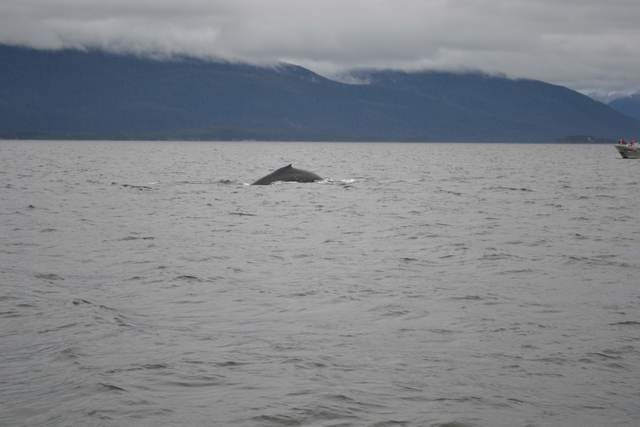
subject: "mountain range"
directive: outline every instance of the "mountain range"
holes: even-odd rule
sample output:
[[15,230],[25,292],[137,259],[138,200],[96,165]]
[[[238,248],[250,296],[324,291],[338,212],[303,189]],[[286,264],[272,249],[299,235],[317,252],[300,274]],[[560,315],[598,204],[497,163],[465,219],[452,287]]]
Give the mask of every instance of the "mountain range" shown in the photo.
[[263,66],[180,57],[161,59],[109,53],[101,51],[66,50],[48,51],[0,44],[0,138],[95,139],[276,140],[403,141],[476,141],[535,142],[613,140],[621,135],[640,135],[640,121],[568,88],[534,80],[514,79],[475,72],[408,72],[388,70],[357,70],[350,73],[350,83],[329,79],[302,67],[289,64]]
[[619,98],[610,101],[608,105],[618,111],[623,113],[630,117],[640,120],[640,92],[632,95],[626,96]]

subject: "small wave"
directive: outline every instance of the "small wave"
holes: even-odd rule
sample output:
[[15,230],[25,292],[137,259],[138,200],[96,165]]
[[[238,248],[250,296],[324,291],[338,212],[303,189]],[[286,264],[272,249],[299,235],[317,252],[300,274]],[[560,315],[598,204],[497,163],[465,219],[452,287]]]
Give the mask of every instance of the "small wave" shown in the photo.
[[[117,325],[119,327],[131,328],[135,327],[134,323],[116,309],[102,304],[98,304],[83,298],[75,298],[70,302],[79,309],[84,306],[93,313],[94,320],[98,320],[103,321]],[[74,325],[66,325],[56,328],[55,330]]]
[[459,333],[459,331],[452,330],[448,329],[440,328],[432,328],[427,330],[429,331],[429,332],[440,335],[446,335]]
[[522,240],[510,240],[505,242],[506,245],[520,245],[524,243],[524,241]]
[[231,212],[228,214],[232,215],[237,216],[257,216],[257,214],[242,212]]
[[[561,355],[557,356],[551,356],[541,357],[530,359],[536,362],[541,362],[545,364],[560,365],[564,365],[569,362],[569,359]],[[544,375],[563,376],[562,374],[550,373],[544,373]],[[538,374],[543,376],[543,373]]]
[[594,356],[603,359],[615,359],[613,360],[621,359],[621,356],[616,355],[614,354],[610,354],[602,352],[590,352],[592,353],[587,353],[587,356]]
[[124,184],[119,184],[116,182],[112,182],[111,185],[118,185],[123,188],[136,190],[143,191],[148,191],[153,190],[153,187],[152,187],[148,185],[144,185]]
[[433,401],[440,402],[445,401],[458,402],[462,403],[463,402],[480,401],[484,400],[480,397],[474,396],[462,396],[460,397],[440,397],[433,399]]
[[175,304],[201,304],[205,302],[204,300],[196,300],[190,299],[192,300],[185,299],[181,299],[173,302]]
[[165,369],[168,368],[168,365],[163,363],[150,363],[152,364],[147,364],[141,365],[141,368],[147,370]]
[[[35,247],[39,245],[35,243],[19,242],[12,242],[7,244],[6,245],[6,246],[13,247]],[[0,253],[11,254],[16,254],[17,252],[4,250]]]
[[411,312],[405,308],[400,305],[394,304],[387,304],[380,306],[376,307],[369,311],[378,312],[381,316],[388,317],[392,317],[403,316]]
[[64,278],[54,273],[37,273],[39,274],[35,274],[35,277],[39,279],[50,281],[57,281],[64,280]]
[[[331,400],[325,404],[321,404],[310,407],[300,408],[298,411],[303,420],[301,424],[312,425],[326,425],[330,422],[333,426],[343,425],[353,425],[353,421],[358,417],[354,413],[358,411],[359,401],[351,400],[346,402],[342,401],[336,402]],[[346,407],[345,403],[351,403]]]
[[585,263],[592,266],[613,266],[617,267],[624,268],[632,267],[632,265],[626,262],[617,260],[618,256],[611,254],[609,255],[602,255],[590,257],[585,256],[581,256],[569,255],[565,256],[566,262],[568,264],[581,263]]
[[10,318],[21,317],[21,315],[18,311],[14,310],[8,310],[10,311],[6,311],[0,312],[0,318]]
[[111,384],[103,383],[99,383],[99,385],[103,387],[105,389],[111,391],[115,391],[122,392],[127,391],[127,390],[121,387]]
[[39,334],[44,334],[52,332],[56,332],[65,329],[73,327],[79,324],[75,322],[71,323],[65,324],[51,328],[44,329],[37,332]]
[[290,425],[293,426],[297,426],[302,424],[302,420],[292,416],[286,415],[276,414],[278,415],[262,415],[253,417],[252,420],[256,422],[258,426],[259,425],[273,425],[286,426]]
[[67,347],[59,352],[58,355],[59,358],[73,360],[78,358],[84,354],[80,353],[76,348],[71,347]]
[[229,367],[227,368],[243,366],[248,364],[245,362],[241,362],[230,360],[229,361],[217,362],[216,361],[215,366],[220,367]]
[[25,308],[30,308],[35,307],[35,305],[30,303],[20,303],[16,304],[16,307]]
[[608,406],[594,405],[584,405],[580,406],[584,409],[593,410],[602,410],[609,409],[609,407]]
[[457,196],[462,196],[463,194],[462,192],[458,192],[449,190],[439,189],[438,191],[439,193],[443,193],[452,195]]
[[183,380],[166,381],[165,384],[175,386],[193,388],[219,386],[224,384],[224,377],[220,376],[210,375],[205,375],[203,376],[193,377],[182,379]]
[[412,423],[408,421],[400,420],[385,420],[387,421],[382,421],[372,424],[373,427],[389,427],[398,426],[411,425]]
[[205,185],[218,184],[227,185],[238,184],[241,182],[230,179],[226,179],[222,179],[212,180],[188,180],[178,181],[174,183],[177,185]]
[[519,257],[515,255],[503,252],[497,252],[493,253],[489,253],[482,255],[479,259],[479,261],[495,261],[504,260],[515,259],[519,259]]
[[535,271],[533,269],[529,268],[525,268],[521,269],[515,269],[500,271],[495,274],[501,275],[522,274],[527,274],[532,273]]
[[131,328],[135,326],[124,317],[125,316],[119,315],[115,315],[113,319],[117,326],[122,327]]
[[303,361],[299,361],[294,365],[298,368],[303,369],[312,369],[314,370],[327,368],[328,366],[327,364],[319,361],[312,361],[307,360]]
[[628,320],[630,321],[622,321],[611,323],[609,325],[632,326],[640,326],[640,321]]
[[354,399],[346,395],[342,394],[328,394],[323,396],[323,398],[340,402],[351,403],[356,403],[358,402]]
[[452,300],[456,300],[475,301],[481,301],[487,299],[486,297],[483,297],[479,295],[466,295],[464,296],[457,296],[451,297]]
[[492,186],[487,188],[490,190],[508,191],[529,192],[533,192],[534,190],[524,187],[519,187],[499,186]]
[[168,369],[169,365],[162,363],[148,363],[150,364],[135,365],[128,367],[111,369],[105,372],[111,374],[116,374],[124,372],[131,372],[147,370],[153,370]]
[[452,422],[439,423],[431,424],[431,426],[429,427],[474,427],[477,425],[472,423],[457,421],[450,421]]
[[591,218],[584,216],[579,216],[575,217],[572,217],[571,220],[574,221],[590,221],[591,219]]
[[298,297],[302,297],[313,296],[318,294],[318,291],[311,289],[309,290],[293,292],[287,296],[295,298]]
[[118,240],[120,241],[124,241],[143,240],[153,240],[156,238],[152,236],[127,236]]
[[135,365],[128,367],[111,369],[106,371],[106,373],[111,374],[116,374],[124,372],[132,372],[146,370],[156,370],[165,369],[169,367],[167,364],[161,363],[151,363],[149,364]]
[[200,278],[196,276],[192,275],[179,275],[174,278],[174,280],[181,281],[187,281],[202,282],[204,281]]
[[95,409],[87,412],[87,416],[95,417],[101,420],[106,421],[110,421],[114,418],[106,414],[115,414],[118,412],[114,410],[100,409]]

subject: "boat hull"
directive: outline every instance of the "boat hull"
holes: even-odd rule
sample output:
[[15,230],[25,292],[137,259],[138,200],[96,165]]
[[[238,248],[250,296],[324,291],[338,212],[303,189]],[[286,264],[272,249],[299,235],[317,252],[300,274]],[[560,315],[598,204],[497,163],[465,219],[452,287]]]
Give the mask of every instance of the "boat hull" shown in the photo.
[[640,157],[640,149],[632,148],[626,145],[616,145],[615,147],[623,158],[634,159],[639,159]]

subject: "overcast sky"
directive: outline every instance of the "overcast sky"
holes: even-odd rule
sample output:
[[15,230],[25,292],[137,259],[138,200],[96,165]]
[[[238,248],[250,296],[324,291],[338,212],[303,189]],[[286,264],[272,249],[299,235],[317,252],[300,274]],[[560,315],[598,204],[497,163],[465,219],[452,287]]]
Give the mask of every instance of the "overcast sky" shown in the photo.
[[159,54],[182,54],[265,63],[283,61],[299,64],[325,74],[355,67],[389,67],[405,69],[423,69],[478,70],[504,73],[513,77],[535,78],[585,92],[597,91],[602,94],[640,90],[640,0],[179,0],[0,0],[0,42],[46,48],[75,47],[99,47],[119,51]]

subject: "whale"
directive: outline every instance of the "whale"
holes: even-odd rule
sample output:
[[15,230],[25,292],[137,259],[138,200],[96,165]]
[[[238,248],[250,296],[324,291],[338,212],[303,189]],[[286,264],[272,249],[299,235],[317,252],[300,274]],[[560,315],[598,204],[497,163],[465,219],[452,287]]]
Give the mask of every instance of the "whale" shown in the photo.
[[268,185],[276,181],[295,182],[299,182],[303,183],[319,181],[323,179],[315,173],[295,168],[294,168],[291,163],[255,181],[252,185]]

